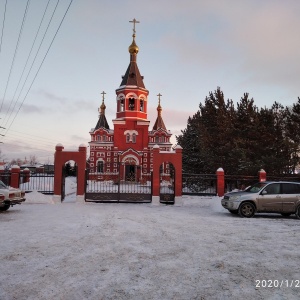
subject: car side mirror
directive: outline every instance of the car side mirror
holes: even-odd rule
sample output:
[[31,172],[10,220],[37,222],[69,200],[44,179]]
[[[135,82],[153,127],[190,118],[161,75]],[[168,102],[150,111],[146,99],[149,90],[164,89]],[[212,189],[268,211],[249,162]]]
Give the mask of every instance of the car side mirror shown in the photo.
[[264,190],[264,192],[263,190],[261,194],[264,195],[268,194],[266,190]]

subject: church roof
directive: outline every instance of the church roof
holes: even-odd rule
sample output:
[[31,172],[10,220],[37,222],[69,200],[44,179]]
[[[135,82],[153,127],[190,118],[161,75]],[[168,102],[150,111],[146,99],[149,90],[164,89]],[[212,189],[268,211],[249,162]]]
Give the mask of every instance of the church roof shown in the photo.
[[143,81],[143,77],[140,73],[136,62],[131,60],[129,65],[120,85],[121,86],[128,85],[132,86],[136,86],[140,88],[145,88]]
[[103,97],[101,107],[100,105],[99,114],[100,112],[98,121],[94,130],[96,130],[102,127],[106,129],[109,129],[109,126],[105,116],[105,111],[106,107],[104,103],[104,96],[105,92],[102,92]]
[[157,130],[161,128],[162,129],[167,130],[161,115],[162,109],[162,108],[160,104],[160,97],[163,95],[159,94],[158,93],[159,101],[157,109],[158,114],[157,118],[153,127],[153,130]]
[[109,127],[108,123],[104,114],[100,114],[98,121],[94,130],[96,130],[102,127],[106,129],[109,129]]

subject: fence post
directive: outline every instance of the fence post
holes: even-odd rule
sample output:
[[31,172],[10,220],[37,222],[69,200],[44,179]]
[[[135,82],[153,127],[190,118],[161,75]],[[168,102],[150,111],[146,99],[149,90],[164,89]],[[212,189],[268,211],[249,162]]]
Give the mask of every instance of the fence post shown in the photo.
[[5,170],[4,166],[0,166],[0,180],[4,181],[3,178],[4,178],[4,174]]
[[160,165],[158,161],[159,153],[160,150],[158,145],[154,145],[152,150],[153,152],[153,162],[152,181],[152,205],[160,205],[160,176],[159,169]]
[[263,182],[266,181],[266,174],[265,170],[261,169],[258,173],[259,178],[259,182]]
[[20,167],[16,165],[13,165],[11,169],[11,181],[10,186],[14,188],[19,188],[20,174]]
[[225,179],[224,172],[223,168],[219,168],[216,172],[217,178],[217,196],[222,197],[224,195],[225,187]]
[[30,181],[30,170],[27,168],[26,167],[23,171],[23,183],[31,182]]

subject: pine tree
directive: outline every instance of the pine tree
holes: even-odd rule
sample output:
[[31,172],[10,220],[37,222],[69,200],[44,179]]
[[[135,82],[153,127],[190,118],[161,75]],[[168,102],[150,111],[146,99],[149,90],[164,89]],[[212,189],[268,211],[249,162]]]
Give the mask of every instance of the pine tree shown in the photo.
[[300,148],[300,99],[298,96],[298,102],[294,103],[291,109],[287,109],[287,113],[286,130],[287,143],[289,143],[290,153],[290,172],[293,173],[298,165],[299,165],[300,158],[299,154]]

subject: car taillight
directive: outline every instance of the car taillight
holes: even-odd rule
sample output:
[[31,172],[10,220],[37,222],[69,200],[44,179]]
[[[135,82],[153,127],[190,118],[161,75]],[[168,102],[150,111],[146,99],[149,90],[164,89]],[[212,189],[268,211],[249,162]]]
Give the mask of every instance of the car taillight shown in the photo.
[[5,196],[4,195],[0,195],[0,200],[4,200],[5,198]]
[[25,192],[22,191],[21,193],[21,197],[25,197]]
[[14,198],[15,197],[15,193],[9,193],[9,198]]

